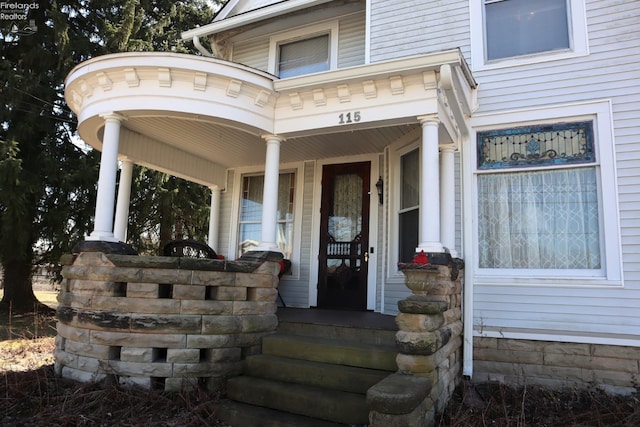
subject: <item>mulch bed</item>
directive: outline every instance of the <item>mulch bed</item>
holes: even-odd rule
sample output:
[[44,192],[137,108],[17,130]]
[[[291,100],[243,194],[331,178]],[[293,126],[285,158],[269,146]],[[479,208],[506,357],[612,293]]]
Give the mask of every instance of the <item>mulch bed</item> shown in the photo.
[[517,426],[521,427],[528,426],[542,427],[547,426],[607,426],[630,427],[640,426],[640,402],[637,394],[629,396],[615,396],[596,389],[568,389],[557,391],[537,386],[511,387],[503,384],[491,383],[474,385],[465,382],[456,391],[444,413],[438,415],[438,426]]
[[218,397],[200,390],[187,393],[165,393],[123,388],[114,385],[82,384],[55,377],[52,364],[35,370],[23,372],[8,372],[0,376],[0,425],[13,426],[185,426],[218,426],[212,405]]

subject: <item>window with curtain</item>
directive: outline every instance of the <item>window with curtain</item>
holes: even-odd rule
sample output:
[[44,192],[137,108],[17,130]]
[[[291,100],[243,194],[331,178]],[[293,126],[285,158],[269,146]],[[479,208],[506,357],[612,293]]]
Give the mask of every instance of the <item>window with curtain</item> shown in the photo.
[[568,0],[484,0],[485,55],[488,61],[525,55],[566,49],[570,49],[570,21],[569,17]]
[[598,190],[598,174],[593,139],[593,122],[578,122],[507,129],[478,133],[478,251],[480,268],[586,270],[602,269],[601,224]]
[[[264,175],[248,175],[243,177],[241,198],[239,228],[239,241],[238,254],[241,255],[257,246],[261,240],[261,231],[264,179]],[[293,240],[294,214],[295,173],[281,173],[279,177],[277,220],[277,243],[285,258],[291,259]]]
[[279,45],[278,74],[279,78],[284,78],[313,73],[330,70],[329,43],[329,35],[325,34],[320,36]]
[[416,149],[405,154],[400,157],[400,205],[398,222],[399,250],[398,258],[400,262],[410,262],[415,256],[415,252],[418,245],[419,231],[419,185],[420,167],[419,150]]

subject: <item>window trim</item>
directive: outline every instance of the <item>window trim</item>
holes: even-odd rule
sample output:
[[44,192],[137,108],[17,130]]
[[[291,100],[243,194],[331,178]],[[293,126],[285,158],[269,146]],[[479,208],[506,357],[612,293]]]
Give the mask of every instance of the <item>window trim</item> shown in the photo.
[[489,61],[486,58],[486,48],[485,15],[484,10],[485,0],[469,0],[470,20],[471,67],[473,71],[486,70],[545,62],[589,55],[587,23],[585,0],[567,0],[569,19],[568,25],[570,49],[551,51],[498,59]]
[[[280,45],[303,40],[323,35],[329,35],[329,71],[337,69],[338,51],[338,34],[339,24],[338,19],[314,25],[296,29],[294,30],[276,34],[270,37],[268,65],[268,72],[277,76],[279,72],[278,68],[279,60],[279,49]],[[294,75],[292,78],[299,77]]]
[[[474,280],[475,284],[565,286],[623,286],[623,277],[618,196],[612,111],[610,99],[588,103],[563,105],[536,109],[491,113],[476,116],[471,119],[472,129],[470,140],[475,142],[478,132],[497,129],[533,125],[593,120],[595,163],[562,167],[595,167],[597,175],[601,230],[602,260],[602,275],[593,274],[597,270],[570,270],[496,269],[480,268],[478,254],[474,249],[473,264]],[[482,174],[507,172],[515,170],[494,171],[490,170],[478,170],[477,165],[477,151],[474,143],[469,153],[473,169],[471,182],[473,198],[471,206],[475,225],[472,230],[474,248],[478,243],[478,214],[477,177]],[[526,168],[528,170],[537,170],[554,168],[554,166]]]
[[[282,280],[299,280],[300,276],[302,219],[302,207],[304,177],[302,176],[303,167],[301,163],[280,165],[279,173],[295,173],[295,183],[296,187],[294,195],[294,205],[293,236],[291,260],[292,262],[291,274],[284,276]],[[264,167],[243,167],[235,169],[233,180],[232,204],[231,208],[229,248],[228,253],[232,254],[237,254],[239,241],[240,229],[240,218],[242,191],[243,177],[250,175],[264,175]]]
[[[388,219],[388,224],[389,236],[387,254],[387,281],[390,283],[399,283],[404,281],[404,275],[398,268],[400,243],[399,227],[400,202],[401,170],[401,157],[409,152],[422,149],[420,136],[410,140],[390,148],[389,157],[389,165],[390,187],[388,199],[389,204]],[[420,175],[422,172],[421,157],[419,154],[419,163]]]

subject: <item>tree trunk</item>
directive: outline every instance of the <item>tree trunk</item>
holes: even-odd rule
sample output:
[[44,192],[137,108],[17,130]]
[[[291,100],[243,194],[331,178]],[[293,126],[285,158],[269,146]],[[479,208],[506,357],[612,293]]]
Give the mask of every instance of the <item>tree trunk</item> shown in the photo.
[[32,271],[31,260],[11,260],[3,263],[3,271],[4,293],[1,303],[3,309],[9,309],[13,312],[29,312],[34,311],[34,306],[40,306],[41,305],[35,296],[32,287]]
[[170,199],[166,196],[161,199],[159,208],[160,212],[159,225],[159,230],[160,246],[159,250],[161,255],[164,247],[167,243],[173,239],[173,234],[174,218],[172,213],[173,209]]

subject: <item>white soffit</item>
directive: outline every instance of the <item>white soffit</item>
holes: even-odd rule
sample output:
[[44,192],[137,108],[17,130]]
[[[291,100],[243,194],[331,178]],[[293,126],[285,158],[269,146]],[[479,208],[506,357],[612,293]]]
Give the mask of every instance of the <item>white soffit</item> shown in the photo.
[[289,13],[333,1],[334,0],[288,0],[254,10],[224,19],[190,30],[183,32],[180,37],[184,40],[190,40],[196,37],[203,37],[249,24],[276,17]]

